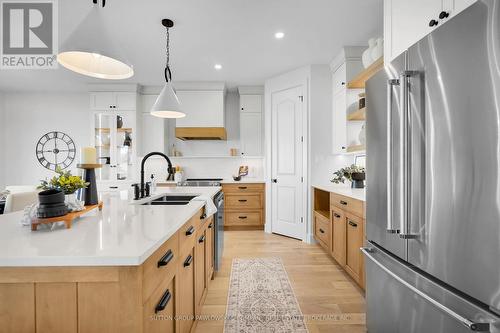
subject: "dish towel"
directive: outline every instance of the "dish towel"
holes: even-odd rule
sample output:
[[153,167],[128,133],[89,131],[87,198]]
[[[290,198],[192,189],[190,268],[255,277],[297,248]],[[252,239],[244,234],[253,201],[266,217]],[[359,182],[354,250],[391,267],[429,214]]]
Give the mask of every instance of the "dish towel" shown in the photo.
[[217,209],[211,198],[205,195],[201,195],[191,199],[194,201],[203,201],[205,204],[205,213],[207,217],[208,217],[216,213],[217,211]]

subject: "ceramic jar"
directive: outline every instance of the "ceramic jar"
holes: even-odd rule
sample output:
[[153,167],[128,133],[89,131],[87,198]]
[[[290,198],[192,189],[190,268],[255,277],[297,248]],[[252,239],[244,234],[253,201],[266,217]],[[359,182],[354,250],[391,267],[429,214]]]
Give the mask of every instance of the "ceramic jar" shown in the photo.
[[377,38],[375,44],[370,53],[372,62],[373,62],[379,59],[383,54],[383,39],[381,38]]
[[373,48],[376,46],[376,40],[373,38],[372,38],[368,40],[369,47],[363,52],[362,57],[362,62],[364,67],[367,68],[371,65],[372,61],[373,62],[371,53]]

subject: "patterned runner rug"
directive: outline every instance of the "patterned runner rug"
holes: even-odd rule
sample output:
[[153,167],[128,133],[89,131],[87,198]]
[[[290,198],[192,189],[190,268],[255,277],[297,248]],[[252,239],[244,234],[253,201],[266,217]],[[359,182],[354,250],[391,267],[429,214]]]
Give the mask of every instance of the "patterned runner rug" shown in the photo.
[[224,332],[229,333],[290,333],[294,332],[307,333],[308,331],[304,322],[302,313],[292,289],[287,273],[280,258],[255,258],[251,259],[233,259]]

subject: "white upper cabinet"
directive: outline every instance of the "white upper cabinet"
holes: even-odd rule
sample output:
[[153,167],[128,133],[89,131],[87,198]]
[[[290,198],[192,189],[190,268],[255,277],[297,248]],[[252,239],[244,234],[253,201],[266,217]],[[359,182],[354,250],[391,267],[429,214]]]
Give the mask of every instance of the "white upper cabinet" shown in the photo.
[[176,127],[224,127],[225,123],[224,114],[224,91],[176,91],[182,110],[187,116],[176,120]]
[[261,113],[262,111],[262,95],[240,95],[240,111],[243,113]]
[[438,27],[446,23],[446,21],[475,2],[474,0],[384,0],[384,58],[386,64],[402,53],[414,44]]
[[346,152],[347,144],[347,123],[346,119],[347,97],[347,92],[345,89],[333,94],[333,102],[332,125],[332,154],[342,154]]
[[101,111],[102,110],[136,110],[137,106],[136,104],[137,98],[137,94],[134,92],[91,92],[90,95],[90,106],[91,110]]
[[241,152],[241,156],[263,156],[263,139],[264,135],[263,126],[263,102],[262,87],[239,87],[240,101],[240,130]]
[[346,67],[346,63],[345,62],[337,68],[333,75],[332,84],[333,90],[333,94],[336,94],[346,89],[347,79]]

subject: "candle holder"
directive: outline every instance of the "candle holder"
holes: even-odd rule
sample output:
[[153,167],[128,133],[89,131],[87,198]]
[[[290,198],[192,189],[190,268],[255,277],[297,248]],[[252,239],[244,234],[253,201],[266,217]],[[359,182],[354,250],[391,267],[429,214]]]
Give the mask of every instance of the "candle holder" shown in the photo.
[[97,168],[101,168],[103,164],[77,164],[77,168],[84,169],[84,179],[86,183],[89,183],[88,187],[81,190],[79,194],[79,199],[84,201],[84,206],[94,205],[98,205],[98,200],[96,179],[95,170]]

